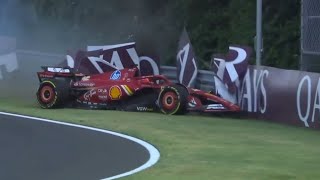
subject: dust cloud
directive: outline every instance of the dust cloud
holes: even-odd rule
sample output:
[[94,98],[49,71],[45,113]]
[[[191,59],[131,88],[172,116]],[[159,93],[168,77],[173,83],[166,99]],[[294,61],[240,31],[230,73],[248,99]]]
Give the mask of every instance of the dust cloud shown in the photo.
[[[176,21],[172,21],[173,27],[163,26],[169,24],[165,9],[159,10],[153,6],[151,1],[141,0],[130,1],[126,0],[97,0],[93,1],[81,0],[68,1],[62,0],[49,0],[45,1],[37,0],[0,0],[0,37],[9,37],[15,41],[15,48],[10,52],[4,50],[7,45],[6,41],[0,42],[0,98],[15,99],[20,99],[31,102],[35,102],[35,95],[39,83],[36,74],[42,65],[55,65],[60,63],[68,50],[84,49],[88,45],[103,45],[129,42],[136,41],[138,50],[148,47],[148,52],[157,53],[163,61],[167,61],[169,53],[173,58],[177,47],[171,42],[176,42],[178,38],[180,29],[176,29]],[[7,67],[3,62],[1,65],[1,58],[12,52],[16,52],[18,67],[13,71],[9,73]],[[44,53],[56,54],[58,56],[45,56],[29,53],[25,53],[25,51],[34,51]],[[89,18],[94,10],[97,15],[95,20]],[[42,7],[46,6],[48,10],[44,11]],[[170,1],[162,0],[163,4]],[[105,8],[95,8],[102,5]]]

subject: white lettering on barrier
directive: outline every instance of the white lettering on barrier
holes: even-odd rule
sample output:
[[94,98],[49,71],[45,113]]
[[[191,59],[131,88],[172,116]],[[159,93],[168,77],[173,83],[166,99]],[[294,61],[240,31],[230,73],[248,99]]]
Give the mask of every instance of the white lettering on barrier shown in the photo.
[[160,72],[159,68],[157,64],[152,58],[146,56],[143,56],[139,57],[140,62],[145,61],[147,61],[151,66],[153,70],[153,74],[155,75],[159,75],[160,73]]
[[[317,112],[319,116],[320,114],[320,77],[318,80],[315,94],[313,103],[313,107],[311,106],[312,104],[312,82],[310,76],[307,75],[303,77],[299,84],[297,91],[297,95],[296,100],[297,104],[297,109],[300,121],[302,121],[304,123],[305,127],[310,127],[308,120],[310,118],[311,110],[312,108],[312,112],[311,121],[313,124],[315,121],[316,114]],[[303,114],[303,110],[302,108],[304,107],[301,101],[302,98],[306,99],[306,103],[307,105],[305,110],[305,114]],[[302,95],[303,90],[302,92],[303,87],[307,88],[306,97]]]
[[312,122],[314,122],[316,109],[318,109],[319,113],[320,111],[320,77],[317,84],[316,94],[315,95],[314,102],[313,111],[312,118]]
[[68,55],[66,55],[67,64],[70,68],[74,68],[74,60],[72,56]]
[[[253,89],[255,99],[254,97],[255,100],[256,98],[256,97],[258,93],[258,89],[261,83],[261,78],[262,80],[263,73],[260,73],[259,77],[257,77],[257,71],[258,70],[254,69],[253,76]],[[253,104],[254,110],[252,111],[257,112],[257,102],[258,101],[254,100],[254,106]]]
[[[183,72],[179,74],[179,81],[180,83],[183,82],[183,77],[185,70],[186,65],[189,53],[190,48],[190,44],[188,43],[178,54],[177,56],[180,62],[181,68],[181,72]],[[184,54],[183,58],[181,58],[181,55]]]
[[[183,49],[178,52],[177,57],[178,60],[180,64],[181,68],[179,76],[179,83],[183,83],[186,66],[188,68],[187,64],[188,62],[189,54],[191,45],[189,43],[185,45]],[[192,64],[194,68],[194,70],[191,78],[186,86],[189,87],[193,84],[196,78],[198,71],[196,62],[194,57],[192,57]]]
[[[267,106],[267,94],[266,89],[264,85],[264,79],[268,77],[270,71],[266,70],[258,70],[254,69],[253,72],[253,76],[251,79],[251,75],[250,70],[248,70],[244,78],[242,86],[241,92],[238,93],[240,94],[239,103],[243,109],[246,101],[246,105],[247,104],[246,110],[249,112],[256,112],[260,111],[262,114],[266,112]],[[260,96],[264,97],[263,98],[263,105],[260,103],[258,103],[260,99]],[[252,78],[253,82],[250,82]],[[252,89],[252,84],[253,86],[253,92]]]
[[[119,55],[117,51],[114,51],[110,61],[109,63],[107,60],[103,59],[103,55],[100,55],[100,57],[87,57],[94,66],[99,73],[103,73],[104,72],[98,63],[101,63],[106,65],[112,68],[117,69],[124,69],[124,67]],[[140,69],[140,64],[139,62],[145,61],[149,63],[153,70],[153,74],[155,75],[159,75],[161,73],[157,64],[152,58],[145,56],[138,57],[137,53],[136,53],[134,48],[130,48],[132,49],[128,49],[127,51],[132,60],[133,60],[134,64],[137,64],[139,69]],[[68,64],[70,67],[74,66],[74,61],[71,57],[67,57],[68,59]]]
[[244,78],[241,91],[241,95],[239,99],[240,101],[241,107],[243,108],[244,102],[246,99],[247,103],[247,110],[248,112],[252,112],[252,102],[251,87],[250,74],[250,70],[248,70]]
[[[120,69],[123,69],[124,68],[119,55],[117,51],[113,51],[110,63],[111,64],[116,67]],[[100,58],[103,59],[103,55],[101,55]]]
[[235,65],[239,64],[246,60],[247,56],[247,52],[243,49],[242,48],[234,47],[230,46],[229,49],[232,50],[236,51],[238,55],[234,60],[230,62],[226,62],[226,69],[228,72],[230,76],[231,81],[234,82],[238,79],[239,79],[239,76],[237,71],[235,67]]
[[[300,81],[297,92],[297,108],[299,117],[302,122],[304,122],[305,126],[308,127],[309,127],[308,120],[308,118],[310,114],[311,102],[311,78],[307,75]],[[307,106],[305,115],[302,114],[301,108],[301,94],[302,88],[305,83],[306,81],[307,89]]]
[[[263,107],[259,107],[261,108],[260,111],[263,115],[266,111],[267,109],[267,94],[266,89],[264,85],[264,78],[261,78],[261,87],[260,85],[262,95],[263,97],[264,106]],[[264,71],[262,76],[265,76],[267,78],[269,74],[269,71],[266,70]]]
[[129,48],[131,49],[127,49],[127,51],[130,57],[133,61],[133,63],[137,65],[140,70],[140,59],[135,49],[133,48]]
[[[123,69],[124,67],[118,52],[117,51],[113,51],[112,56],[110,62],[104,59],[103,55],[100,55],[100,57],[87,57],[94,66],[99,73],[103,73],[103,71],[101,67],[100,67],[98,63],[102,63],[115,69]],[[159,75],[160,71],[158,66],[156,62],[151,58],[147,56],[143,56],[139,57],[135,49],[136,48],[130,48],[126,50],[133,62],[133,63],[137,65],[140,70],[140,64],[143,60],[149,63],[153,70],[153,74],[155,75]],[[132,45],[135,43],[126,43],[128,44],[124,44],[105,46],[88,46],[88,51],[101,50],[99,49],[108,50],[114,48],[116,48],[128,45]],[[75,60],[69,55],[66,56],[67,63],[69,67],[74,68]]]
[[[230,46],[229,49],[230,50],[236,51],[238,55],[233,61],[227,61],[224,59],[218,58],[214,58],[214,63],[217,68],[218,68],[217,75],[220,79],[224,79],[225,70],[227,70],[227,72],[230,78],[231,82],[234,82],[239,79],[239,75],[235,67],[235,65],[241,64],[241,63],[245,61],[247,57],[247,53],[244,49],[237,47]],[[220,63],[217,63],[218,62]]]
[[97,57],[88,57],[88,58],[90,61],[94,66],[99,73],[103,73],[104,72],[103,70],[98,63],[99,62],[109,66],[115,69],[119,69],[117,67],[106,61],[101,58]]

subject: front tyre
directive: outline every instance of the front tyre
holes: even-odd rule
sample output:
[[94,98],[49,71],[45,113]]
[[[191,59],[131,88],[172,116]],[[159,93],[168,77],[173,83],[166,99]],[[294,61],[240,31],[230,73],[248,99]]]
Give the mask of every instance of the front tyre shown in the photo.
[[159,95],[158,100],[159,107],[161,111],[165,114],[171,115],[178,114],[182,114],[186,113],[187,109],[186,110],[187,104],[187,102],[188,92],[186,88],[178,85],[174,85],[176,86],[167,86],[162,89]]

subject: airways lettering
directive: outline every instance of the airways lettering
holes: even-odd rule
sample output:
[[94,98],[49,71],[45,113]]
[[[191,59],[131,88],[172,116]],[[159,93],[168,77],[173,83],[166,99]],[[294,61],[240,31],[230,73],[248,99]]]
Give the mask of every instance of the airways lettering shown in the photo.
[[[112,69],[112,70],[128,68],[132,67],[133,65],[137,65],[143,75],[145,70],[146,69],[141,69],[140,66],[141,62],[147,63],[149,68],[150,66],[152,70],[152,74],[157,75],[159,74],[159,67],[157,61],[147,56],[143,56],[139,57],[135,48],[134,47],[134,43],[129,44],[121,44],[112,46],[112,48],[107,49],[102,46],[93,47],[89,46],[88,50],[101,50],[98,54],[95,54],[87,57],[90,62],[95,70],[92,71],[96,70],[100,73],[104,73],[106,71],[103,69]],[[74,59],[69,55],[67,55],[67,62],[70,67],[74,67],[78,63],[84,59]],[[93,52],[89,51],[87,52]]]
[[[179,64],[180,62],[181,68],[179,74],[179,82],[188,86],[189,87],[190,87],[192,83],[195,79],[197,74],[197,66],[194,57],[189,57],[190,55],[189,56],[190,47],[190,43],[189,43],[180,51],[179,52],[177,56]],[[185,73],[186,68],[190,70],[191,69],[190,66],[193,66],[193,72],[188,72],[193,74],[192,75],[190,79],[183,79],[186,78],[185,75],[186,71]],[[188,62],[188,59],[192,59],[191,62]],[[185,82],[187,83],[184,83]]]

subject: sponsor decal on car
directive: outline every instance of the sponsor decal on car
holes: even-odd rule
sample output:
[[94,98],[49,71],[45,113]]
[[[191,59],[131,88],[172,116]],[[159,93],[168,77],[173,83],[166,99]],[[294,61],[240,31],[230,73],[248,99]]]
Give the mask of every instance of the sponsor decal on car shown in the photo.
[[102,101],[107,101],[109,99],[108,95],[107,91],[108,93],[107,89],[97,89],[98,94],[98,98]]
[[70,69],[61,68],[57,67],[47,67],[47,71],[51,72],[66,73],[70,73]]
[[121,98],[122,94],[122,92],[119,86],[115,85],[117,86],[112,86],[109,91],[109,95],[112,100],[117,100]]
[[89,82],[78,82],[74,83],[74,86],[79,87],[91,87],[95,86],[95,83]]
[[80,80],[85,81],[89,81],[91,77],[89,76],[85,76]]
[[99,95],[98,98],[103,101],[107,101],[108,99],[108,95]]
[[44,74],[40,74],[39,77],[42,78],[53,78],[54,76],[55,75]]
[[137,109],[137,111],[146,112],[152,112],[153,110],[153,108],[143,107],[145,106],[141,107],[138,106]]
[[113,72],[110,77],[111,80],[119,80],[121,77],[121,71],[119,70],[117,70]]
[[195,100],[195,98],[192,98],[190,102],[187,104],[191,107],[196,107],[197,103]]
[[84,94],[84,98],[86,101],[90,101],[90,100],[94,94],[95,95],[97,93],[96,90],[92,89],[94,90],[91,90],[87,92]]
[[211,104],[207,106],[207,110],[223,110],[226,108],[221,104]]
[[131,89],[126,85],[121,85],[122,88],[128,96],[134,95],[133,94],[133,93]]
[[97,89],[98,93],[107,93],[107,89],[98,89],[98,91]]

